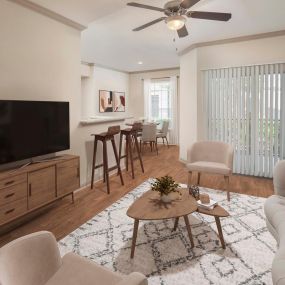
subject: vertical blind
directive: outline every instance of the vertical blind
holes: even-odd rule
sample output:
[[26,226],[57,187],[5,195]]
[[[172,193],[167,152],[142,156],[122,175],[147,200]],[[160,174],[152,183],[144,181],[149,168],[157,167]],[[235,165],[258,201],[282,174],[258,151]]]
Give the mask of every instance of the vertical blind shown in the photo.
[[204,71],[204,95],[207,135],[209,140],[217,140],[233,144],[235,151],[234,172],[241,174],[268,177],[272,177],[274,166],[278,160],[285,158],[285,64],[266,64],[268,65],[250,66],[229,68]]

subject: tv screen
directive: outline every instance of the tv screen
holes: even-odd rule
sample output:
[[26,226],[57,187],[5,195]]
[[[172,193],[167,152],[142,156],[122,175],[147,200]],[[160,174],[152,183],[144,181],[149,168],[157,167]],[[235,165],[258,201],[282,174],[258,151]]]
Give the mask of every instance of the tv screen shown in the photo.
[[16,161],[65,150],[70,148],[69,119],[69,102],[53,102],[31,101],[14,101],[0,100],[0,164],[4,164]]

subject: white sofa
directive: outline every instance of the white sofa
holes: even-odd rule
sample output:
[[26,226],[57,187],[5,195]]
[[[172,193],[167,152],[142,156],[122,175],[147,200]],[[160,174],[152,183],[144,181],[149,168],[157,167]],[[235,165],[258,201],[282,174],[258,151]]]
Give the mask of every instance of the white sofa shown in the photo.
[[266,221],[268,229],[276,240],[278,245],[278,249],[274,258],[272,266],[272,277],[274,285],[285,285],[285,160],[278,162],[275,168],[273,177],[274,189],[275,194],[267,199],[264,208],[266,217]]

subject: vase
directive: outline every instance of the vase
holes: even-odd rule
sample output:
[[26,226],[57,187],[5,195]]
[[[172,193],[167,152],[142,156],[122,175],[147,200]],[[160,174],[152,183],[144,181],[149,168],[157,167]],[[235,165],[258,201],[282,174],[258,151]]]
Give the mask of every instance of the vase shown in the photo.
[[160,197],[161,201],[165,203],[169,203],[176,199],[177,199],[178,193],[174,192],[172,193],[167,194],[169,195],[162,194]]

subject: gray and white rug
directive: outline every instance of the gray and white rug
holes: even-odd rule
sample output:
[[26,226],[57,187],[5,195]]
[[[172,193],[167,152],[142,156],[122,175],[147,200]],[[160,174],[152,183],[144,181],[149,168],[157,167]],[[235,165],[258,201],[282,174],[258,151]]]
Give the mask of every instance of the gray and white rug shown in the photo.
[[271,265],[274,254],[276,243],[267,230],[263,210],[263,206],[265,199],[232,193],[231,202],[227,202],[225,192],[203,188],[202,191],[207,193],[230,213],[230,217],[221,220],[224,236],[227,246],[226,250],[222,250],[216,231],[216,225],[213,217],[204,216],[196,213],[189,217],[194,238],[195,248],[191,249],[184,222],[180,221],[179,230],[172,233],[173,220],[163,221],[140,222],[136,250],[134,259],[130,260],[130,252],[133,227],[133,220],[125,215],[128,207],[150,187],[150,180],[144,183],[60,241],[59,243],[62,254],[72,251],[111,269],[126,274],[135,271],[141,272],[148,276],[150,285],[166,285],[243,284],[272,284],[271,277]]

